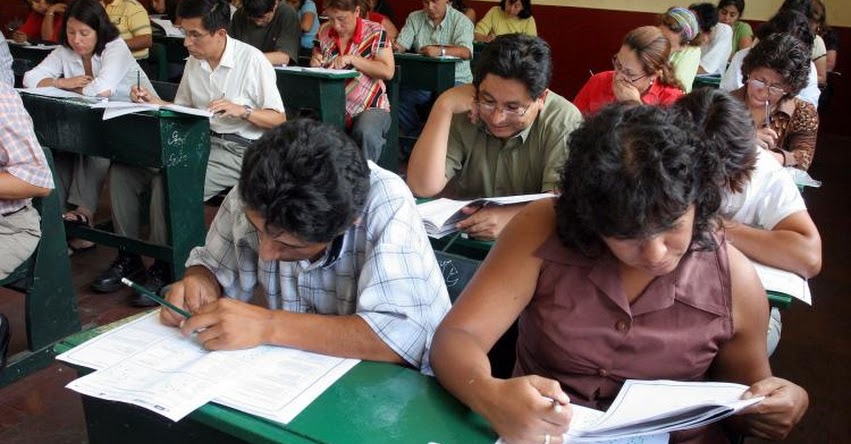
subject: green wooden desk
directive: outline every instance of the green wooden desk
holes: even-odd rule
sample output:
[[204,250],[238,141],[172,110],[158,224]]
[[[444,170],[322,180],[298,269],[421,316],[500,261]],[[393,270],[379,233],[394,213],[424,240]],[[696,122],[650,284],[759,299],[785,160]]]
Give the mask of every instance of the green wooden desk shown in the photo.
[[400,89],[412,89],[433,91],[439,94],[455,85],[455,64],[464,61],[458,58],[450,58],[428,57],[423,55],[410,53],[394,53],[396,64],[400,66],[403,74],[401,80]]
[[[363,361],[341,378],[289,424],[280,424],[215,404],[207,404],[177,423],[143,409],[127,404],[105,401],[84,396],[83,400],[90,443],[212,443],[250,442],[255,443],[429,443],[494,444],[496,435],[483,419],[466,408],[440,386],[435,379],[396,365]],[[103,330],[95,330],[71,336],[55,348],[57,353],[65,352]],[[89,369],[77,369],[82,373],[88,373]]]
[[184,45],[184,37],[168,37],[164,35],[155,35],[151,36],[154,43],[158,43],[164,46],[166,51],[166,60],[170,63],[184,64],[186,59],[190,55]]
[[317,112],[321,121],[332,124],[345,130],[345,83],[347,79],[358,77],[356,72],[342,72],[338,73],[318,72],[306,69],[280,69],[276,68],[277,86],[286,109],[293,113],[301,109],[311,109]]
[[166,219],[169,229],[169,247],[119,236],[107,231],[79,226],[67,226],[67,234],[169,262],[176,280],[183,275],[185,261],[192,247],[203,244],[206,232],[203,217],[203,186],[209,152],[209,122],[207,118],[163,111],[131,114],[106,121],[102,121],[103,110],[69,100],[58,99],[23,93],[22,100],[33,120],[36,134],[41,144],[51,149],[101,157],[128,164],[162,169],[166,192]]
[[703,87],[708,87],[716,89],[720,87],[721,77],[720,75],[713,75],[709,76],[705,75],[699,75],[695,77],[692,85],[692,89],[695,89]]
[[22,45],[9,42],[8,46],[13,59],[13,64],[12,68],[15,76],[15,87],[21,87],[24,74],[39,64],[53,50],[38,46],[28,45]]

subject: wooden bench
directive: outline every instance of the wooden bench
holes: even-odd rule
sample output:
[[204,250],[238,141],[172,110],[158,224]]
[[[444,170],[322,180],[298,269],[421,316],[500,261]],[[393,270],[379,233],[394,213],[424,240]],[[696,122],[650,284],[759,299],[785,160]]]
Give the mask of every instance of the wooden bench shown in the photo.
[[[77,306],[77,301],[72,282],[70,264],[68,257],[65,232],[61,217],[62,213],[57,190],[53,189],[47,197],[33,199],[33,206],[41,214],[41,240],[31,257],[6,278],[0,281],[0,285],[25,294],[25,312],[27,349],[10,357],[7,367],[0,379],[0,388],[50,364],[53,357],[53,345],[67,336],[80,331],[81,327]],[[50,151],[45,149],[45,155],[53,172],[53,163]]]

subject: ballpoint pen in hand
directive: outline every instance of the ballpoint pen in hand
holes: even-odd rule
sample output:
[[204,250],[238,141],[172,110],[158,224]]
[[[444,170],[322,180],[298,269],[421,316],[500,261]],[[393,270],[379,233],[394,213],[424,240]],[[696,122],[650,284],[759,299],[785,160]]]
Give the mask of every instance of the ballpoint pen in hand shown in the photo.
[[767,100],[765,100],[765,128],[769,128],[771,124],[770,113],[770,102]]

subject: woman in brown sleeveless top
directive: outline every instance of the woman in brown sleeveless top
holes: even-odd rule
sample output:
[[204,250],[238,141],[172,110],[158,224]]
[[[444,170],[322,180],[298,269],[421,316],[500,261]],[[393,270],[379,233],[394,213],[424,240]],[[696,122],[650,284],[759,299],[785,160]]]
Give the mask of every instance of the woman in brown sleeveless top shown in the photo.
[[[675,111],[646,106],[616,105],[598,112],[571,135],[569,157],[562,172],[559,198],[530,204],[509,223],[485,262],[438,329],[432,346],[431,363],[440,382],[463,402],[487,419],[501,436],[512,443],[561,443],[571,419],[570,403],[605,410],[626,379],[719,380],[750,384],[749,394],[768,398],[726,422],[740,432],[775,439],[785,437],[807,408],[807,392],[789,381],[772,377],[766,353],[767,303],[764,291],[749,261],[715,231],[724,171],[714,150],[704,149],[691,122]],[[508,380],[492,378],[487,352],[516,319],[519,329],[514,377]],[[718,425],[672,436],[673,442],[726,442]]]

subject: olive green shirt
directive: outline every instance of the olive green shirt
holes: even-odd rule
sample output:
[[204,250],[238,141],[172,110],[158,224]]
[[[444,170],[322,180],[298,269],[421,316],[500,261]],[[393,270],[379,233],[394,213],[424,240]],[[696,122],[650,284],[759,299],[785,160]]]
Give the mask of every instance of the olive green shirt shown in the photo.
[[445,167],[446,180],[454,180],[454,186],[459,198],[470,199],[546,192],[557,189],[558,173],[568,154],[567,140],[570,134],[582,121],[582,115],[575,106],[562,97],[549,90],[542,109],[532,124],[511,139],[504,141],[490,134],[484,125],[471,123],[466,113],[454,115],[451,123]]

